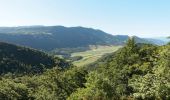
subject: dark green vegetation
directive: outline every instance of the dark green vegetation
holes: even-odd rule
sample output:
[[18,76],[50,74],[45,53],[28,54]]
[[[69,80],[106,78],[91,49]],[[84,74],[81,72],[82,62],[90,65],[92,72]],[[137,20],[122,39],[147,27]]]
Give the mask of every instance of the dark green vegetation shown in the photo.
[[90,66],[86,67],[77,67],[70,65],[70,67],[66,69],[61,69],[58,67],[54,67],[50,69],[43,71],[43,73],[38,75],[34,74],[30,75],[18,76],[8,74],[1,76],[0,81],[0,99],[4,99],[8,100],[13,99],[32,100],[36,99],[37,100],[66,100],[64,99],[73,100],[122,100],[120,99],[129,100],[170,100],[170,45],[159,46],[148,44],[136,44],[134,38],[128,40],[127,44],[116,52],[108,55],[102,58],[95,63]]
[[[0,30],[0,41],[18,44],[20,45],[32,47],[32,48],[44,50],[49,51],[53,50],[57,48],[72,48],[87,47],[90,45],[124,45],[127,40],[130,37],[126,35],[114,35],[108,34],[100,30],[93,29],[91,28],[77,27],[73,27],[53,26],[31,26],[29,27],[1,27]],[[144,39],[136,37],[136,41],[142,43],[154,43],[153,41],[149,41],[146,39]],[[57,52],[58,50],[57,49],[56,53],[61,53],[59,52],[61,51]]]
[[90,100],[94,99],[107,100],[131,99],[130,100],[136,99],[141,100],[169,100],[170,98],[170,45],[161,46],[157,46],[145,44],[135,44],[134,39],[130,39],[124,48],[121,49],[115,53],[107,56],[102,59],[98,60],[100,61],[95,64],[88,67],[94,67],[95,65],[95,70],[91,71],[92,69],[88,68],[90,71],[86,78],[87,80],[88,81],[84,84],[86,88],[80,88],[69,97],[70,100],[75,99],[85,99]]
[[79,69],[73,68],[66,71],[61,70],[56,68],[52,68],[54,69],[48,70],[41,75],[25,76],[19,77],[15,77],[14,79],[14,76],[8,75],[5,76],[0,79],[0,99],[3,100],[65,100],[69,95],[75,91],[76,91],[77,88],[84,87],[84,83],[87,81],[85,79],[86,71]]
[[17,74],[40,73],[42,73],[45,69],[50,68],[52,68],[54,66],[58,66],[62,68],[63,67],[68,67],[66,66],[70,65],[58,58],[54,58],[50,56],[49,56],[43,52],[37,51],[37,50],[24,47],[22,47],[6,43],[0,42],[0,74],[5,74],[9,72]]

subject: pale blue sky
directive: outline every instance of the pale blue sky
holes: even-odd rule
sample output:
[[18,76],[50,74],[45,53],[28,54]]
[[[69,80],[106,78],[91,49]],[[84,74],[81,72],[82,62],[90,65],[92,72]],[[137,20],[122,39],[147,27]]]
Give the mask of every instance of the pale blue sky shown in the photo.
[[170,35],[170,0],[0,0],[0,26],[5,26],[40,25],[61,25],[70,27],[75,26],[79,26],[90,27],[103,30],[108,33],[115,34],[122,34],[135,35],[145,37],[154,37],[165,36]]

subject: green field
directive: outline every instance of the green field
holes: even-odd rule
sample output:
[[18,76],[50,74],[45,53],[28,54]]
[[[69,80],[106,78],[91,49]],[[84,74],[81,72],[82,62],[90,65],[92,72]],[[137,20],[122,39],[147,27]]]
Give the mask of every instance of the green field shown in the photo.
[[71,54],[71,57],[80,56],[84,57],[83,58],[83,59],[76,61],[73,62],[73,64],[77,66],[81,66],[95,62],[97,60],[105,54],[109,53],[113,53],[114,52],[123,46],[99,46],[95,47],[97,46],[93,46],[92,45],[91,50],[86,51],[82,52],[78,52],[74,53]]

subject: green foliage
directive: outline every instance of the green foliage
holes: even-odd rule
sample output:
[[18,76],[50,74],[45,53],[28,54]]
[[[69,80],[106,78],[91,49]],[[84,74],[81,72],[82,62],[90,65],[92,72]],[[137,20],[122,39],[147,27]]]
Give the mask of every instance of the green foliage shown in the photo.
[[0,74],[5,74],[9,72],[16,74],[26,74],[31,73],[29,74],[41,73],[45,70],[49,68],[55,67],[56,66],[61,67],[65,67],[69,66],[69,63],[66,62],[61,59],[57,58],[54,59],[53,57],[47,55],[46,53],[38,51],[39,50],[29,49],[31,48],[22,47],[10,44],[0,42]]
[[[170,98],[170,45],[158,46],[146,44],[139,44],[135,43],[134,38],[130,38],[125,46],[116,52],[110,55],[106,56],[90,66],[84,67],[77,67],[70,65],[70,67],[63,70],[57,66],[51,69],[46,69],[46,71],[41,74],[37,75],[26,75],[21,77],[13,75],[14,74],[9,73],[5,75],[0,77],[0,99],[12,99],[16,100],[21,99],[28,100],[32,99],[39,100],[67,100],[65,99],[72,100],[169,100]],[[56,60],[60,66],[64,66],[65,64],[63,60]],[[94,69],[90,71],[90,67],[94,67]]]
[[26,85],[22,83],[16,83],[12,80],[6,79],[2,79],[0,82],[0,99],[3,100],[13,100],[11,99],[16,100],[21,99],[25,100],[26,98],[27,100],[32,98],[29,96],[29,91]]
[[170,98],[170,86],[169,79],[168,79],[164,77],[157,76],[156,74],[149,74],[149,73],[144,76],[140,76],[132,78],[129,83],[131,84],[128,84],[134,88],[134,92],[133,95],[135,98],[142,99],[147,99],[151,100],[158,99],[169,100]]
[[[140,99],[155,100],[153,99],[169,100],[170,92],[169,85],[170,87],[170,76],[169,72],[170,64],[169,66],[170,60],[170,53],[169,55],[170,47],[168,46],[162,46],[160,47],[152,45],[146,44],[136,44],[133,37],[129,39],[125,47],[119,50],[111,56],[112,55],[108,56],[113,58],[106,58],[102,60],[99,63],[94,71],[90,72],[87,77],[86,88],[80,88],[68,98],[71,100],[72,99],[80,100],[84,99],[91,100],[98,98],[96,99],[108,100],[129,99],[137,99],[142,100]],[[104,63],[100,66],[98,65],[102,63],[103,60]],[[92,67],[95,65],[91,66]]]
[[74,67],[67,70],[68,71],[63,71],[59,69],[55,68],[48,70],[41,75],[36,76],[36,75],[30,77],[30,76],[17,77],[14,79],[11,78],[5,79],[4,78],[0,80],[0,99],[12,99],[19,100],[17,99],[28,100],[32,99],[41,100],[61,100],[65,99],[78,88],[80,88],[84,87],[84,83],[86,82],[85,76],[87,73],[85,70],[76,68],[77,67]]

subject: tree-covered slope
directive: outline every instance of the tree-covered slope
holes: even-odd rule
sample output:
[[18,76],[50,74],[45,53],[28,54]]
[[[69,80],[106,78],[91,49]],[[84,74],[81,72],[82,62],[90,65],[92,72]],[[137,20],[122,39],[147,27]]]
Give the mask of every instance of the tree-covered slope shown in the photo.
[[43,72],[43,70],[47,68],[51,68],[58,65],[59,67],[63,67],[68,66],[68,64],[60,59],[56,58],[55,60],[53,57],[49,56],[43,52],[41,52],[37,50],[24,47],[14,45],[6,43],[0,42],[0,74],[4,74],[9,72],[14,73],[39,73]]
[[[90,45],[124,45],[127,40],[128,40],[129,36],[125,35],[112,35],[100,30],[90,28],[80,27],[74,27],[54,26],[31,26],[29,27],[0,27],[0,41],[8,42],[31,47],[34,48],[44,50],[53,50],[57,48],[69,48],[86,47]],[[147,39],[143,38],[135,37],[137,42],[143,43],[162,44],[165,42],[158,40],[154,39]]]
[[[158,46],[153,45],[149,44],[136,44],[133,38],[128,40],[127,44],[122,48],[113,54],[108,55],[101,59],[95,65],[95,69],[91,70],[89,69],[86,71],[83,66],[82,68],[73,66],[65,70],[61,70],[55,67],[56,68],[49,69],[39,75],[35,75],[29,76],[30,75],[20,76],[10,75],[0,76],[0,99],[5,100],[17,99],[28,100],[88,100],[170,100],[170,45]],[[94,67],[93,65],[90,67]]]
[[53,26],[40,26],[38,27],[8,27],[0,28],[0,41],[2,41],[14,43],[22,45],[27,46],[38,49],[47,50],[52,50],[56,48],[67,48],[84,47],[90,45],[120,45],[125,43],[125,42],[128,38],[128,36],[121,35],[115,36],[108,34],[100,30],[96,30],[91,28],[77,27],[73,27]]
[[169,100],[170,98],[170,47],[169,45],[161,46],[157,46],[146,44],[135,44],[134,39],[130,39],[124,48],[121,49],[112,55],[110,55],[100,60],[99,64],[95,64],[96,66],[95,70],[91,71],[88,75],[86,79],[88,80],[85,84],[85,88],[80,88],[75,92],[67,99],[71,100],[75,99],[78,100],[84,99],[91,100],[95,99],[106,100],[160,100]]

